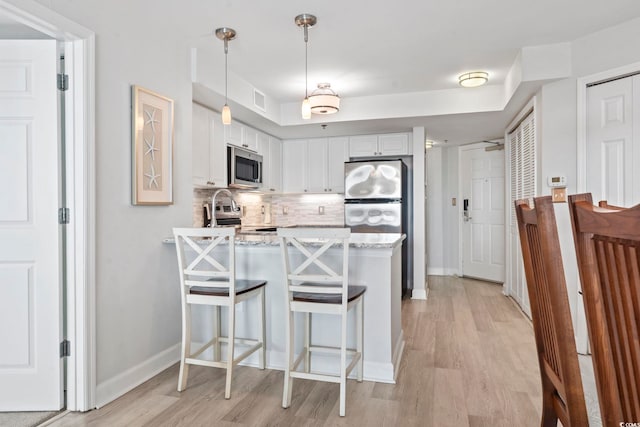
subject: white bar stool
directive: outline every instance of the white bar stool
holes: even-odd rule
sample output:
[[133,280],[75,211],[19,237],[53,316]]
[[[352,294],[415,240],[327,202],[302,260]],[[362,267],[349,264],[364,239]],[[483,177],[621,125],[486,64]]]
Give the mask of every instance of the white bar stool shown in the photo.
[[[349,228],[278,228],[277,233],[280,240],[286,283],[286,305],[287,309],[286,328],[286,355],[287,359],[284,378],[283,407],[288,408],[291,402],[293,378],[301,378],[336,383],[340,383],[340,416],[345,416],[346,408],[346,378],[357,365],[357,381],[361,382],[363,378],[363,305],[366,286],[348,286],[349,239],[351,234]],[[313,346],[310,337],[312,313],[319,313],[339,315],[341,319],[340,338],[340,347]],[[335,354],[340,357],[340,372],[338,376],[309,372],[312,352]],[[304,339],[304,348],[294,361],[294,315],[297,311],[305,314]],[[357,328],[356,349],[347,349],[347,316],[349,309],[356,307]],[[342,245],[342,268],[337,271],[326,264],[327,251],[332,247]],[[304,372],[296,370],[304,359]],[[351,356],[351,361],[347,366],[347,355]],[[314,242],[313,246],[308,245],[309,241]]]
[[[259,351],[259,367],[264,370],[265,364],[265,301],[264,292],[266,281],[260,280],[236,280],[235,263],[235,227],[223,227],[219,228],[173,228],[175,239],[180,277],[182,310],[182,346],[178,386],[178,391],[185,390],[187,383],[189,364],[226,368],[226,377],[225,398],[230,399],[232,374],[234,366],[256,351]],[[191,346],[191,308],[193,304],[214,306],[214,338],[192,353]],[[247,339],[235,337],[235,305],[253,297],[259,298],[258,328],[261,335],[259,339]],[[224,338],[220,333],[220,306],[228,306],[228,334]],[[214,249],[228,241],[227,248],[228,257],[226,263],[221,260],[224,251],[218,251],[219,260],[215,258]],[[213,360],[207,360],[197,357],[210,347],[213,347]],[[227,360],[220,361],[221,343],[227,343]],[[196,255],[190,263],[185,256],[185,246],[190,247]],[[250,346],[241,354],[234,358],[235,345]]]

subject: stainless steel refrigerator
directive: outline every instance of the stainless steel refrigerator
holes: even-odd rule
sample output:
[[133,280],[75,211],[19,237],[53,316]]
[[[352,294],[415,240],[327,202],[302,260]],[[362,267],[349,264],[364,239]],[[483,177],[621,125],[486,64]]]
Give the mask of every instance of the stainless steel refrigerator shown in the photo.
[[409,230],[409,213],[410,203],[407,178],[407,168],[402,160],[388,160],[370,161],[345,162],[345,226],[350,227],[353,233],[406,233],[407,237],[402,246],[402,295],[411,297],[413,268],[412,263],[412,247]]

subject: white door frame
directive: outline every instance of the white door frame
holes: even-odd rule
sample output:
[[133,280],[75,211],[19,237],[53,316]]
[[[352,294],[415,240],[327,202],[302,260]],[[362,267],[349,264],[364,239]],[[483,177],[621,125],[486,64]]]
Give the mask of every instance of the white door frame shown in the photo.
[[[577,79],[577,139],[576,143],[577,151],[576,155],[577,187],[577,193],[583,193],[587,191],[586,185],[587,177],[587,117],[587,86],[590,84],[608,80],[634,73],[640,72],[640,61],[632,64],[581,77]],[[576,342],[578,353],[589,353],[588,331],[586,329],[586,324],[584,308],[584,304],[577,304],[578,309],[576,325]]]
[[481,142],[458,146],[458,194],[457,199],[458,201],[457,205],[458,209],[458,235],[459,239],[458,246],[458,275],[463,276],[464,274],[463,265],[464,249],[463,228],[464,224],[463,215],[463,184],[462,180],[463,176],[462,167],[462,151],[470,150],[494,146],[496,144]]
[[64,43],[66,72],[69,76],[69,89],[66,101],[66,124],[67,148],[66,159],[68,207],[70,211],[70,222],[66,228],[68,243],[66,261],[68,274],[67,295],[67,338],[71,343],[71,355],[67,360],[67,410],[84,411],[94,408],[96,382],[95,343],[95,42],[94,33],[32,0],[0,0],[0,14],[4,15]]

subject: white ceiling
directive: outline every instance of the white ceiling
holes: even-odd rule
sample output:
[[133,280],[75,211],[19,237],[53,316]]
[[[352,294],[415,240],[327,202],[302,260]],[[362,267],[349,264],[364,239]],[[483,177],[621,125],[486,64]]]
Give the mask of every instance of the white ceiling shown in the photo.
[[[496,112],[486,108],[449,108],[442,114],[428,105],[401,113],[361,115],[370,96],[390,97],[390,104],[411,96],[425,99],[425,104],[449,97],[458,97],[457,75],[467,71],[484,70],[490,73],[489,87],[505,87],[505,78],[522,48],[573,41],[581,37],[640,16],[640,0],[543,0],[529,1],[507,0],[455,0],[447,1],[409,0],[399,1],[377,0],[284,0],[270,1],[248,0],[184,0],[156,2],[153,7],[166,9],[165,13],[157,14],[160,24],[183,36],[189,46],[197,48],[199,59],[209,57],[222,72],[224,57],[222,42],[212,34],[216,27],[233,27],[239,35],[229,46],[229,73],[263,92],[285,112],[301,100],[304,93],[304,44],[302,30],[295,25],[294,17],[302,12],[317,15],[318,24],[309,30],[309,91],[319,82],[328,81],[343,99],[342,111],[332,116],[315,117],[309,122],[267,119],[256,113],[253,106],[237,104],[231,89],[229,95],[234,117],[284,138],[326,135],[403,131],[415,126],[426,126],[428,138],[455,144],[502,137],[505,127],[541,84],[522,83]],[[210,89],[196,85],[193,97],[215,108],[220,108],[221,85]],[[146,2],[136,1],[126,6],[140,14],[147,7]],[[12,24],[0,21],[0,38],[10,30]],[[467,89],[482,94],[482,89]],[[321,122],[328,125],[325,130],[320,127]]]
[[[225,26],[234,28],[239,36],[229,44],[229,75],[237,75],[280,103],[300,102],[304,93],[304,43],[302,30],[295,25],[294,17],[302,12],[317,15],[318,24],[309,30],[309,91],[319,82],[328,81],[343,99],[343,110],[334,116],[324,116],[329,126],[323,131],[318,124],[282,126],[266,122],[261,125],[278,136],[289,137],[404,130],[416,125],[427,126],[427,137],[456,144],[502,137],[505,127],[539,86],[529,85],[519,89],[503,111],[460,114],[431,115],[341,121],[339,116],[345,114],[349,98],[368,96],[458,89],[457,76],[466,71],[484,70],[490,73],[490,85],[503,85],[510,68],[523,47],[569,42],[602,29],[624,22],[640,15],[640,2],[636,0],[553,0],[519,1],[510,0],[404,1],[396,2],[385,0],[314,1],[286,0],[270,1],[227,0],[219,2],[208,2],[196,11],[184,11],[192,18],[186,28],[199,55],[212,56],[222,67],[223,43],[211,34],[215,28]],[[243,120],[258,123],[265,120],[247,117],[241,108],[235,108],[236,116]]]

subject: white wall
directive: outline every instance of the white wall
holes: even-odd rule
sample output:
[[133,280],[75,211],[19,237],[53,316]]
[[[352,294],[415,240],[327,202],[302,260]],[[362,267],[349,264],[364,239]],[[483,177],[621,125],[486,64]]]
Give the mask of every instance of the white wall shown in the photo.
[[[171,22],[171,16],[160,8],[153,9],[143,2],[117,0],[106,3],[93,0],[67,0],[63,1],[41,1],[45,6],[96,32],[96,274],[97,404],[103,403],[152,372],[175,360],[174,345],[180,340],[180,315],[175,254],[172,246],[162,244],[162,238],[170,235],[172,226],[191,225],[191,85],[188,69],[188,50],[184,41],[170,31],[171,25],[149,25],[149,9],[163,22]],[[148,207],[131,205],[131,104],[130,87],[133,83],[175,99],[175,136],[173,174],[174,204],[170,206]]]
[[[540,195],[551,194],[546,182],[548,176],[561,174],[567,176],[567,194],[577,194],[577,113],[577,78],[640,62],[640,51],[637,47],[637,41],[640,37],[640,19],[635,19],[625,23],[587,36],[572,42],[572,58],[573,77],[543,86],[540,92],[539,130],[540,134]],[[564,267],[575,332],[578,337],[577,346],[579,352],[586,352],[586,337],[584,320],[578,321],[578,311],[584,310],[578,293],[579,281],[568,208],[566,204],[556,204],[555,210]]]
[[443,210],[443,182],[442,178],[443,172],[443,149],[440,147],[434,147],[426,151],[426,170],[427,174],[426,181],[426,221],[428,241],[427,250],[427,273],[430,275],[444,275],[444,265],[445,243]]

